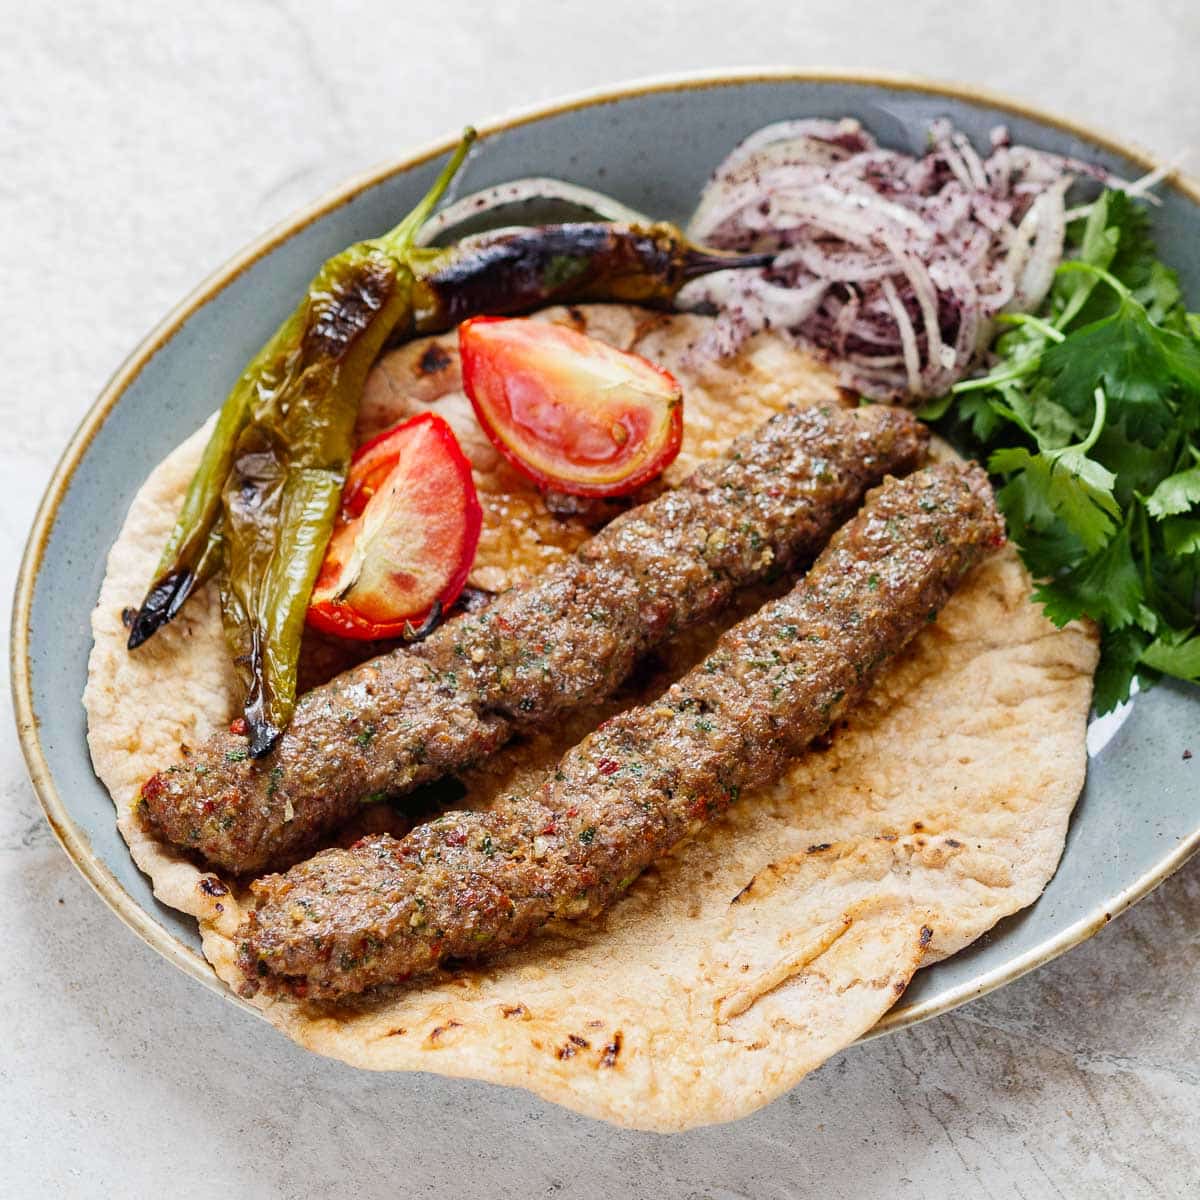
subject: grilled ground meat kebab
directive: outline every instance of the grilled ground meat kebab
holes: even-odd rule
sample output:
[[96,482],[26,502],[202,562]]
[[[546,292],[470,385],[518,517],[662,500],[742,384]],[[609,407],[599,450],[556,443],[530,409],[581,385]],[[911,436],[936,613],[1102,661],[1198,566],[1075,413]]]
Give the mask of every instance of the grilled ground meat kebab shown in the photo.
[[947,464],[885,483],[838,533],[795,589],[726,632],[711,656],[672,687],[660,700],[609,719],[563,758],[553,778],[530,798],[509,797],[491,811],[449,813],[401,838],[370,836],[348,850],[329,849],[286,873],[253,883],[258,906],[239,930],[239,960],[251,995],[262,985],[316,998],[334,998],[431,970],[447,959],[522,942],[552,917],[573,918],[600,911],[658,857],[734,803],[740,790],[767,782],[866,691],[880,666],[932,619],[975,562],[1005,537],[986,475],[979,467]]
[[219,733],[185,761],[153,776],[142,789],[143,813],[162,836],[233,872],[248,873],[295,862],[327,831],[344,822],[362,801],[403,792],[492,753],[516,731],[613,692],[641,654],[682,627],[709,619],[730,602],[734,591],[811,557],[884,475],[905,473],[920,464],[929,435],[911,415],[897,408],[798,408],[779,414],[673,490],[618,517],[569,558],[523,587],[505,593],[481,613],[459,616],[421,643],[372,660],[302,697],[290,726],[271,755],[252,761],[243,736]]

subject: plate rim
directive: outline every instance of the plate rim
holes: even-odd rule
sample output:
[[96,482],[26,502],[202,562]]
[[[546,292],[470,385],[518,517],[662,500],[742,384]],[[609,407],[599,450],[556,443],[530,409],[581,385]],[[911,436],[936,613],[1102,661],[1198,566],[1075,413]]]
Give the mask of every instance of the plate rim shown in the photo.
[[[174,937],[131,897],[95,851],[61,799],[41,743],[33,704],[30,644],[33,594],[59,508],[75,472],[99,429],[145,366],[193,314],[278,245],[391,176],[412,169],[448,152],[459,141],[457,133],[424,144],[413,152],[358,172],[308,205],[299,208],[250,241],[185,295],[138,343],[114,372],[80,421],[57,462],[40,501],[22,555],[13,598],[9,657],[11,689],[19,741],[29,776],[48,823],[63,850],[98,895],[139,938],[187,974],[238,1007],[265,1020],[262,1014],[226,987],[203,956]],[[929,94],[986,106],[1072,134],[1151,171],[1163,163],[1149,151],[1081,122],[989,88],[909,73],[781,66],[665,74],[592,89],[509,111],[477,125],[480,140],[561,114],[643,96],[767,83],[853,84]],[[920,1003],[895,1005],[860,1041],[868,1040],[949,1011],[997,989],[1085,941],[1174,873],[1200,848],[1200,828],[1098,910],[1086,915],[1059,934],[978,978]],[[1200,182],[1176,170],[1164,182],[1200,208]]]

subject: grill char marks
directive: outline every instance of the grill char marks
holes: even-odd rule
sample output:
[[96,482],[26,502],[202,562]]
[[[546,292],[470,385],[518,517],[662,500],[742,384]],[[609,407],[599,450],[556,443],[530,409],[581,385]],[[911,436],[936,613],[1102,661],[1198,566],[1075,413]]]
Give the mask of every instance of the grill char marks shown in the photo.
[[531,796],[508,799],[489,812],[451,812],[398,840],[385,835],[368,838],[348,850],[328,850],[285,873],[252,884],[258,906],[239,932],[240,962],[251,994],[262,984],[316,998],[334,998],[429,971],[445,961],[519,943],[549,920],[596,913],[614,900],[642,870],[688,835],[724,812],[743,790],[779,777],[788,761],[864,695],[880,668],[930,622],[980,556],[1003,542],[1003,526],[982,469],[946,464],[886,483],[835,537],[796,588],[727,632],[709,658],[675,684],[660,700],[612,717],[565,756],[553,778]]
[[160,836],[231,872],[250,874],[295,862],[372,796],[399,794],[493,753],[515,732],[612,693],[639,656],[680,628],[710,619],[729,603],[736,590],[796,566],[816,553],[874,484],[919,466],[929,437],[923,426],[903,410],[872,406],[856,410],[803,408],[780,413],[673,490],[618,517],[567,559],[528,584],[497,597],[484,611],[456,616],[421,643],[372,660],[304,696],[273,754],[250,760],[244,737],[218,733],[184,762],[157,774],[142,788],[143,813]]

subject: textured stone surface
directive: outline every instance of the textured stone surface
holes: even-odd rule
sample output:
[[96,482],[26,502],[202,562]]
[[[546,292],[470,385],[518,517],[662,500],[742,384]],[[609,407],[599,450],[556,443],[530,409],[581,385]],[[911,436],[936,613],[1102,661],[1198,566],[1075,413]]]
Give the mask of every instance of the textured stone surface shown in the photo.
[[[0,732],[0,1195],[229,1196],[394,1195],[753,1197],[1150,1197],[1195,1195],[1200,1166],[1200,860],[1081,949],[953,1015],[843,1053],[778,1104],[737,1125],[668,1139],[612,1131],[519,1094],[467,1082],[368,1076],[309,1056],[173,970],[124,930],[70,866],[41,819],[6,716]],[[353,172],[486,114],[625,77],[747,62],[846,63],[973,80],[1077,116],[1168,155],[1200,142],[1193,67],[1200,47],[1200,9],[1190,0],[1073,0],[1037,7],[919,0],[903,5],[763,0],[741,12],[711,3],[556,0],[417,6],[384,2],[145,5],[132,0],[32,6],[0,0],[0,252],[7,383],[1,394],[0,584],[10,595],[20,549],[44,482],[68,435],[112,368],[163,311],[248,238]]]

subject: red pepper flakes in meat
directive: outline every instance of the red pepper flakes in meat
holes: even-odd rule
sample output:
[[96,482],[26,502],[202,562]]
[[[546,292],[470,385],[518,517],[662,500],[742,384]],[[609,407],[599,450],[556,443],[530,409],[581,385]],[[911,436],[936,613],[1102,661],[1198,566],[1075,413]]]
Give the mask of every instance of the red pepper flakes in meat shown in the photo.
[[[911,414],[882,406],[850,409],[831,406],[788,410],[774,417],[675,488],[619,516],[565,560],[529,583],[498,596],[481,612],[459,614],[419,644],[378,658],[305,695],[275,750],[263,759],[250,758],[244,737],[220,733],[195,751],[195,772],[159,775],[143,789],[144,814],[157,834],[234,873],[249,874],[297,860],[374,796],[401,794],[493,753],[516,732],[545,724],[564,712],[612,694],[641,656],[678,629],[709,620],[732,601],[735,591],[792,569],[812,556],[875,483],[918,466],[929,434]],[[527,653],[533,638],[547,646],[542,656]],[[230,799],[240,791],[249,801],[234,808]]]
[[[841,529],[795,589],[726,632],[712,655],[651,704],[623,712],[564,756],[556,773],[529,796],[507,798],[492,810],[451,813],[397,840],[381,834],[359,851],[328,850],[287,872],[251,884],[258,909],[239,935],[246,992],[286,989],[298,978],[314,997],[335,998],[434,969],[448,958],[466,958],[526,940],[552,918],[571,919],[598,912],[618,897],[637,875],[693,831],[724,811],[732,795],[780,776],[790,760],[864,695],[881,666],[927,626],[926,614],[944,603],[1003,528],[983,469],[946,463],[877,489],[859,514]],[[614,783],[603,767],[621,753],[655,765],[653,770]],[[793,669],[782,680],[740,666],[764,654]],[[314,950],[313,935],[350,952],[348,965]],[[313,923],[298,928],[288,913],[299,898],[309,904]],[[379,944],[367,963],[353,955],[367,930]],[[455,902],[466,879],[479,902],[463,912]],[[477,849],[484,836],[513,854],[487,857]],[[540,846],[529,831],[555,826],[561,836]],[[423,922],[413,926],[408,914],[419,895]],[[501,898],[514,906],[501,918]]]

